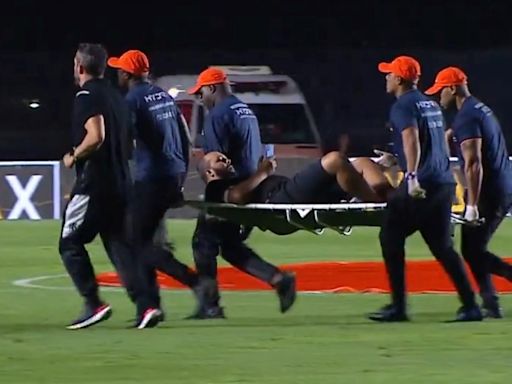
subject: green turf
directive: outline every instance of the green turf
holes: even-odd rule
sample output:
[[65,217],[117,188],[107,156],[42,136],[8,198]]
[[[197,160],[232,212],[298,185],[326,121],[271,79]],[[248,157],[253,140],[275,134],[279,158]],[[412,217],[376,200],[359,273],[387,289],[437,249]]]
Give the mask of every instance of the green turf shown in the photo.
[[[223,298],[229,319],[225,321],[191,322],[179,320],[193,309],[192,295],[185,291],[164,292],[164,298],[169,320],[157,329],[141,331],[124,329],[133,315],[132,306],[121,291],[105,291],[104,296],[115,308],[112,320],[87,330],[74,332],[63,330],[63,325],[77,314],[80,308],[80,300],[65,278],[41,281],[41,285],[58,289],[23,288],[12,285],[12,280],[64,273],[56,248],[59,226],[56,222],[0,222],[0,382],[5,383],[257,383],[487,383],[504,383],[509,378],[512,321],[508,319],[474,324],[442,324],[443,320],[451,318],[458,305],[455,296],[435,295],[419,295],[411,297],[412,324],[370,324],[362,315],[386,302],[385,295],[301,295],[290,313],[281,316],[277,310],[277,300],[271,292],[249,293],[224,293]],[[304,232],[283,238],[255,232],[250,242],[264,256],[277,263],[319,260],[378,260],[380,256],[376,229],[360,228],[350,237],[341,237],[333,232],[319,237]],[[190,239],[193,227],[192,222],[171,222],[170,232],[175,240],[180,258],[190,262]],[[511,254],[509,239],[512,232],[512,222],[507,222],[495,237],[493,249],[502,254]],[[408,258],[430,258],[425,247],[418,238],[412,238],[408,245]],[[90,247],[97,271],[112,270],[102,250],[96,243]],[[504,309],[512,310],[512,296],[503,296]]]

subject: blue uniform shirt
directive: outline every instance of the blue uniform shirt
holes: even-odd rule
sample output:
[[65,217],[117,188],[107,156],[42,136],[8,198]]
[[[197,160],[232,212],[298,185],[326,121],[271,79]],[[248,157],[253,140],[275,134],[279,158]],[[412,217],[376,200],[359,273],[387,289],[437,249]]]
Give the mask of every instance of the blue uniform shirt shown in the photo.
[[[475,97],[471,96],[464,101],[461,108],[456,116],[453,124],[454,136],[459,146],[465,140],[473,138],[482,138],[482,164],[483,168],[482,195],[484,199],[488,197],[492,199],[503,196],[512,192],[512,166],[508,156],[505,140],[500,125],[491,109]],[[461,162],[461,166],[464,167],[464,160],[461,154],[458,155]]]
[[180,112],[172,97],[160,88],[147,82],[141,82],[131,89],[126,96],[132,115],[136,147],[134,152],[135,166],[135,180],[153,180],[176,176],[187,171],[187,160],[183,148],[179,122]]
[[249,176],[257,170],[259,160],[263,153],[258,120],[250,108],[233,95],[230,95],[209,111],[208,115],[205,122],[203,148],[205,153],[216,151],[224,153],[227,157],[231,159],[238,177],[244,178]]
[[407,164],[402,141],[402,130],[411,127],[416,127],[419,132],[421,155],[417,174],[419,183],[423,186],[433,186],[441,184],[455,183],[450,167],[449,159],[446,147],[444,132],[444,119],[439,105],[417,90],[411,90],[400,96],[393,105],[390,112],[390,121],[393,132],[393,143],[395,152],[397,156],[399,165],[403,171],[407,171]]

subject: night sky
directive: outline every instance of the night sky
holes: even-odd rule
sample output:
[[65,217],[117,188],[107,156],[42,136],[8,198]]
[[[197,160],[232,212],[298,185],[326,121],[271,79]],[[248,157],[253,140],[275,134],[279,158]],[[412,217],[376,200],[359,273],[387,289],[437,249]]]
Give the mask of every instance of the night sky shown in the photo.
[[271,47],[275,48],[300,49],[315,47],[392,48],[427,47],[453,49],[479,49],[512,44],[509,16],[511,6],[508,1],[402,1],[365,0],[353,1],[257,1],[229,3],[225,1],[149,1],[153,8],[145,7],[142,1],[138,8],[126,3],[88,1],[54,2],[20,0],[3,5],[0,27],[1,47],[3,51],[49,51],[73,49],[79,41],[101,41],[110,49],[121,50],[134,46],[157,50],[216,47],[220,49],[240,50]]
[[[149,1],[136,3],[104,1],[18,1],[3,2],[0,14],[0,61],[2,65],[0,101],[0,159],[58,159],[67,145],[66,136],[73,97],[72,61],[78,42],[104,43],[110,55],[117,55],[128,49],[141,49],[151,56],[152,74],[195,73],[210,64],[271,65],[274,72],[288,74],[298,81],[308,101],[322,136],[327,141],[349,128],[365,148],[387,141],[387,133],[381,129],[386,119],[389,102],[382,90],[382,81],[375,68],[377,62],[399,54],[416,54],[424,66],[424,81],[428,82],[442,65],[456,63],[470,69],[475,88],[494,108],[506,127],[512,126],[507,95],[502,79],[508,79],[511,59],[512,37],[510,1],[389,0],[287,1],[283,0],[238,2],[185,0]],[[26,100],[38,98],[43,106],[36,111],[28,110]],[[46,139],[46,145],[33,148],[34,138]],[[512,144],[512,130],[506,139]]]

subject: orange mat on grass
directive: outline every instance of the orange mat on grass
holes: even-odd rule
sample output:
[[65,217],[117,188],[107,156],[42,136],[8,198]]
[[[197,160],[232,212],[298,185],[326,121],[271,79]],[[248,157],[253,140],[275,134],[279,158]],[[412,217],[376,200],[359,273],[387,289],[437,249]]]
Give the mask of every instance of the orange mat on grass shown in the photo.
[[[298,291],[329,292],[388,292],[388,284],[383,262],[314,262],[297,264],[281,265],[282,269],[295,272],[297,279],[297,287]],[[454,292],[453,286],[440,266],[435,260],[407,261],[407,286],[408,292],[419,293]],[[266,290],[271,289],[268,285],[232,267],[220,267],[218,271],[218,277],[220,288],[224,290]],[[120,282],[116,273],[107,272],[98,275],[97,279],[100,285],[107,286],[120,286]],[[162,288],[179,289],[185,287],[167,275],[158,273],[158,282]],[[512,292],[512,284],[504,279],[495,277],[494,281],[499,292]],[[507,262],[512,262],[512,258],[508,258]]]

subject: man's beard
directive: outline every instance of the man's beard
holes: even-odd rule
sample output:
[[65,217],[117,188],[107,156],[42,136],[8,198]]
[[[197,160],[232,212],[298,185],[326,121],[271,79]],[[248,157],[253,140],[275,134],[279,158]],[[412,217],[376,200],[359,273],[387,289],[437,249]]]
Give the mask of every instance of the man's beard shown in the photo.
[[228,166],[230,167],[225,168],[221,173],[222,178],[228,178],[232,177],[236,175],[236,171],[233,166]]

